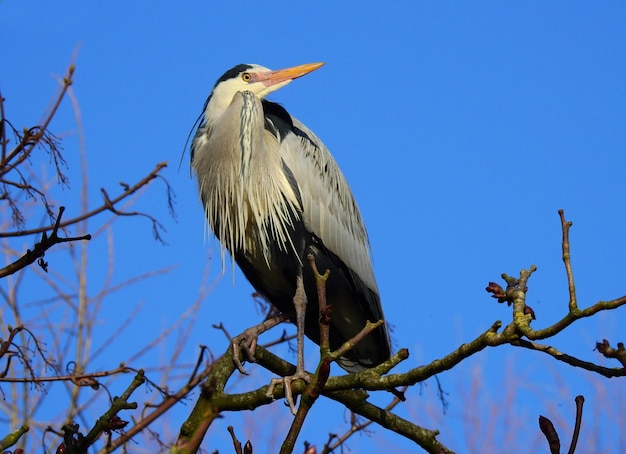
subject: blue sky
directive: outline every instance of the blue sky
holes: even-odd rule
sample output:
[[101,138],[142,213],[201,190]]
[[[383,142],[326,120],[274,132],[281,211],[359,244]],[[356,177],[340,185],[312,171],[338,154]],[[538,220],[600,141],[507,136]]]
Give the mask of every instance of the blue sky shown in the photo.
[[[90,205],[100,204],[100,186],[114,193],[117,182],[134,182],[163,160],[170,163],[165,175],[177,194],[177,221],[169,217],[162,185],[148,190],[137,206],[157,216],[166,227],[166,247],[152,240],[150,225],[141,219],[124,219],[115,223],[115,280],[121,281],[136,273],[176,265],[167,276],[146,281],[107,300],[97,327],[97,337],[106,338],[124,312],[141,300],[147,309],[135,321],[132,329],[151,331],[178,317],[195,300],[210,256],[209,280],[218,280],[195,325],[188,355],[192,362],[198,344],[210,345],[216,354],[227,348],[223,337],[208,326],[223,321],[234,334],[258,321],[249,285],[237,270],[234,281],[228,266],[223,279],[215,243],[206,240],[196,185],[188,170],[188,153],[177,170],[186,138],[216,80],[226,69],[243,62],[277,68],[318,61],[326,66],[274,93],[272,97],[313,130],[331,150],[353,189],[368,228],[381,295],[396,347],[408,347],[412,353],[404,369],[438,358],[487,329],[496,319],[510,320],[510,309],[496,304],[484,291],[487,282],[535,264],[539,267],[529,284],[528,302],[537,314],[536,328],[546,326],[564,315],[567,307],[567,287],[560,254],[559,208],[575,223],[571,232],[573,262],[580,306],[624,295],[626,133],[623,124],[626,117],[626,6],[620,3],[556,2],[396,2],[383,6],[378,2],[317,2],[315,6],[285,2],[61,2],[5,1],[0,3],[0,31],[4,42],[0,78],[7,116],[20,126],[38,121],[55,89],[56,79],[72,60],[77,67],[73,89],[80,106],[89,173]],[[575,394],[585,394],[589,410],[608,405],[605,414],[624,406],[623,382],[603,379],[547,361],[539,354],[502,347],[482,352],[439,378],[449,394],[450,410],[443,416],[433,396],[435,382],[412,392],[402,414],[430,428],[442,429],[441,441],[460,452],[479,452],[466,438],[488,435],[489,422],[503,428],[511,419],[535,440],[537,414],[559,411],[569,429]],[[589,361],[605,363],[593,349],[595,340],[623,341],[624,309],[577,324],[550,343],[563,351]],[[57,195],[70,208],[78,209],[80,170],[77,126],[67,100],[51,129],[63,138],[73,186]],[[342,432],[344,416],[336,407],[321,405],[301,439],[322,445],[328,432]],[[589,418],[581,440],[602,440],[594,446],[614,453],[619,423]],[[90,283],[96,293],[106,273],[107,243],[104,235],[91,243]],[[411,446],[377,428],[371,437],[357,437],[350,445],[357,453],[385,443],[411,453]],[[142,341],[126,333],[96,365],[102,369],[114,367],[127,349],[138,348]],[[229,414],[227,422],[209,432],[206,448],[228,451],[225,425],[242,421]],[[288,411],[279,404],[258,412],[289,422]],[[502,428],[495,437],[497,449],[504,447],[512,435]],[[478,429],[467,423],[468,407],[481,416]],[[183,408],[170,423],[175,429],[188,410]],[[47,257],[55,267],[53,251]]]

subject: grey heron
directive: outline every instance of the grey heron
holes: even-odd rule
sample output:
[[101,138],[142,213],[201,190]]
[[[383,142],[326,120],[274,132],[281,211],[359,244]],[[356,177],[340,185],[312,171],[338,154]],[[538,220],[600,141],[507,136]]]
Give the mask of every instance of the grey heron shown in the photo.
[[[226,249],[253,286],[283,313],[296,311],[293,320],[298,327],[298,378],[304,369],[301,347],[304,334],[319,345],[319,306],[314,277],[306,257],[310,252],[314,255],[320,270],[331,270],[326,289],[328,303],[333,306],[329,332],[331,350],[335,350],[362,330],[368,320],[374,322],[384,318],[371,261],[368,236],[354,197],[342,173],[328,150],[318,137],[280,105],[265,99],[268,94],[323,65],[314,63],[274,71],[256,64],[240,64],[225,72],[217,81],[205,104],[202,118],[191,144],[191,163],[196,174],[208,224],[221,243],[223,260]],[[387,328],[382,325],[369,334],[337,363],[348,372],[357,372],[378,365],[390,357],[390,344]],[[308,302],[294,296],[302,286]]]

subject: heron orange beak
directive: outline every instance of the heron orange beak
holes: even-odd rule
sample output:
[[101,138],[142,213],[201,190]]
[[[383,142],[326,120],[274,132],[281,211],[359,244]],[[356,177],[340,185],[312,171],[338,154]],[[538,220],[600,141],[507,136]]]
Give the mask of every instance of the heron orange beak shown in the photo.
[[261,73],[256,73],[255,82],[262,82],[265,86],[269,87],[283,82],[290,81],[303,76],[319,68],[325,64],[322,61],[317,63],[313,63],[305,64],[288,68]]

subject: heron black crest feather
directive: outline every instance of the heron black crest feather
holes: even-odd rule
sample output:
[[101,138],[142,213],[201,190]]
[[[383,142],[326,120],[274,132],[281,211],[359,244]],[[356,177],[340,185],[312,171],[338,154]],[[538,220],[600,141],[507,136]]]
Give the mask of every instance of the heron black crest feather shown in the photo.
[[215,83],[214,88],[222,82],[238,77],[242,73],[253,68],[253,66],[249,64],[239,64],[225,72]]

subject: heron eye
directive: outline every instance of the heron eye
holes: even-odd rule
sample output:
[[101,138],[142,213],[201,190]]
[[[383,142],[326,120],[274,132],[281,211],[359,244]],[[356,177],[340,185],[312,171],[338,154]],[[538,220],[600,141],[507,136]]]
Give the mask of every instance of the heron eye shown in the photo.
[[243,81],[246,82],[250,82],[252,78],[251,74],[246,72],[241,75]]

